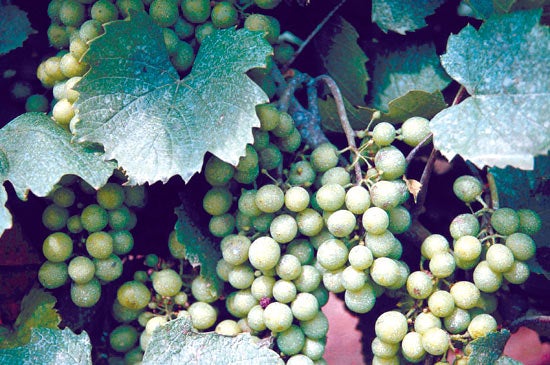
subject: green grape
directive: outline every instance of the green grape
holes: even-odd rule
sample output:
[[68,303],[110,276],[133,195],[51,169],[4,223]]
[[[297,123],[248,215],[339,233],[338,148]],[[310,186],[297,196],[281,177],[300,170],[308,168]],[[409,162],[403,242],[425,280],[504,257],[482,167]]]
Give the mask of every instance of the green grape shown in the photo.
[[157,254],[147,254],[144,259],[144,265],[153,268],[158,266],[160,258],[159,257]]
[[396,260],[398,267],[397,278],[396,282],[392,285],[388,286],[389,290],[390,289],[396,290],[399,289],[405,285],[410,272],[408,265],[405,262]]
[[83,23],[80,27],[79,32],[79,36],[83,41],[88,42],[96,38],[105,32],[102,25],[99,21],[93,19],[89,19]]
[[457,240],[461,237],[466,236],[478,236],[480,229],[480,225],[478,220],[476,216],[472,214],[460,214],[453,219],[450,225],[449,230],[452,237]]
[[209,222],[209,230],[212,235],[216,237],[224,237],[230,234],[234,231],[235,227],[235,219],[233,215],[229,213],[227,213],[220,215],[216,216],[212,216]]
[[389,258],[385,257],[381,257],[375,259],[370,269],[370,273],[372,278],[375,283],[384,287],[390,287],[395,285],[399,283],[400,277],[400,267],[396,260]]
[[450,289],[450,293],[452,296],[457,307],[464,309],[470,309],[475,307],[480,298],[480,292],[473,282],[466,281],[458,281],[452,285]]
[[372,132],[372,137],[374,141],[378,146],[383,147],[391,145],[395,139],[396,131],[393,125],[386,122],[382,122],[377,124],[374,128]]
[[346,192],[342,186],[338,184],[328,184],[323,186],[317,191],[316,196],[316,200],[319,207],[325,211],[333,212],[339,209],[344,204]]
[[176,69],[177,71],[181,72],[185,72],[190,69],[194,61],[195,57],[194,51],[191,45],[184,41],[179,41],[176,46],[174,51],[172,54],[170,59],[172,64]]
[[264,233],[268,232],[270,226],[272,221],[274,218],[274,214],[270,213],[262,213],[260,216],[252,218],[252,224],[254,228],[257,232],[261,232]]
[[216,321],[217,317],[217,312],[215,308],[210,304],[198,301],[190,305],[190,306],[187,310],[191,317],[192,326],[199,330],[204,330],[214,325]]
[[356,291],[360,289],[364,286],[368,279],[368,275],[362,270],[358,270],[352,267],[353,266],[348,266],[343,270],[342,275],[342,284],[346,290],[351,291]]
[[470,313],[472,313],[472,318],[474,317],[473,313],[476,308],[481,309],[484,313],[488,313],[490,314],[496,311],[498,304],[498,300],[496,296],[492,294],[481,292],[480,298],[474,309],[470,310]]
[[340,293],[346,291],[342,284],[342,275],[344,268],[340,268],[332,271],[327,271],[322,273],[322,281],[327,290],[334,293]]
[[83,284],[79,284],[73,283],[71,286],[70,295],[73,302],[76,306],[86,308],[94,306],[98,302],[101,297],[101,285],[97,279],[93,278],[92,280]]
[[306,336],[311,339],[319,340],[325,338],[328,332],[329,322],[326,316],[322,311],[318,311],[315,316],[311,319],[306,321],[300,321],[300,327]]
[[455,257],[463,261],[472,261],[478,259],[480,256],[482,248],[481,242],[475,236],[465,235],[458,238],[454,243],[454,253]]
[[270,213],[274,213],[278,211],[283,207],[284,203],[284,194],[282,190],[276,185],[272,184],[268,184],[263,186],[257,191],[255,199],[256,206],[263,212]]
[[278,43],[278,44],[274,46],[274,53],[273,58],[277,63],[281,65],[285,65],[287,63],[294,57],[295,53],[294,47],[291,44],[283,42],[284,43]]
[[258,300],[253,296],[250,289],[241,290],[235,291],[230,294],[226,297],[226,307],[229,313],[235,317],[240,318],[246,318],[250,310],[255,306],[259,304]]
[[434,289],[434,284],[431,277],[425,272],[421,271],[416,271],[411,273],[407,279],[406,285],[407,291],[412,298],[417,299],[424,299],[428,298]]
[[251,184],[255,182],[255,181],[259,175],[260,171],[260,169],[258,165],[255,166],[255,167],[250,170],[243,171],[239,170],[237,170],[234,176],[234,180],[243,185]]
[[433,292],[428,299],[428,307],[432,314],[436,316],[441,318],[449,316],[453,311],[455,307],[454,297],[447,291],[442,290],[438,290]]
[[110,231],[109,233],[113,239],[113,253],[117,255],[125,255],[129,253],[132,249],[134,245],[134,239],[132,233],[126,230],[120,230],[118,231]]
[[417,363],[421,361],[425,358],[426,352],[423,347],[422,340],[422,335],[416,332],[410,332],[405,335],[402,341],[401,346],[401,352],[406,360],[412,363]]
[[[275,302],[271,302],[264,310],[263,315],[263,319],[265,324],[267,328],[274,332],[282,332],[288,329],[292,324],[293,318],[293,312],[290,307],[286,304]],[[309,318],[312,319],[313,317]]]
[[315,171],[320,172],[324,172],[334,167],[338,164],[338,150],[333,144],[329,143],[323,143],[314,149],[311,154],[310,159],[311,164]]
[[62,232],[56,232],[47,236],[43,243],[42,250],[44,255],[49,261],[54,262],[62,262],[68,259],[71,255],[73,251],[73,241],[70,236]]
[[376,235],[380,235],[386,232],[389,225],[389,217],[388,213],[384,210],[378,207],[370,207],[363,213],[362,218],[362,224],[367,232]]
[[514,257],[513,253],[510,248],[502,244],[492,244],[488,249],[486,253],[486,261],[489,266],[493,271],[502,273],[509,271],[512,267],[514,263]]
[[292,118],[288,113],[284,112],[280,112],[279,124],[274,128],[271,132],[274,136],[283,139],[288,137],[291,135],[295,128],[294,120]]
[[252,307],[248,313],[246,318],[248,323],[248,324],[252,330],[260,332],[261,331],[265,330],[266,328],[263,318],[263,314],[264,310],[261,305],[257,305],[253,307]]
[[314,362],[310,358],[305,355],[301,354],[297,354],[292,356],[286,361],[286,365],[314,365]]
[[123,306],[127,308],[137,310],[145,308],[150,301],[151,297],[151,294],[148,288],[142,283],[138,281],[128,281],[120,286],[117,292],[117,298],[119,303]]
[[194,35],[194,25],[189,22],[183,18],[179,17],[174,25],[174,31],[178,38],[183,40],[189,38]]
[[192,23],[196,24],[200,23],[204,23],[210,16],[210,0],[181,0],[181,7],[182,13],[187,20]]
[[375,332],[377,337],[382,341],[386,343],[394,344],[399,343],[403,339],[406,334],[408,330],[408,326],[406,317],[402,313],[395,311],[389,311],[380,315],[377,319],[375,323]]
[[518,214],[514,210],[510,208],[501,208],[494,211],[491,217],[491,225],[499,234],[507,236],[512,234],[518,231],[520,222]]
[[207,192],[203,198],[203,207],[206,212],[212,216],[219,215],[226,213],[230,208],[232,204],[233,197],[231,193],[227,188],[219,187],[213,187]]
[[322,360],[322,357],[325,351],[325,346],[326,340],[316,340],[306,337],[304,345],[301,352],[305,355],[310,359],[315,361]]
[[59,12],[64,1],[65,0],[52,0],[48,5],[47,12],[48,16],[52,21],[53,22],[60,22],[59,16]]
[[349,252],[348,259],[351,266],[358,270],[365,270],[369,268],[372,264],[374,259],[372,253],[368,247],[362,245],[358,245],[351,248]]
[[[198,301],[209,303],[211,303],[217,300],[221,294],[219,290],[217,290],[214,282],[210,279],[206,278],[202,276],[198,276],[193,279],[191,286],[191,292],[194,298]],[[187,300],[183,301],[186,302]]]
[[329,294],[328,290],[324,287],[324,285],[317,284],[317,287],[312,291],[311,292],[316,298],[319,304],[319,308],[325,306],[328,302],[329,298]]
[[316,257],[319,264],[324,268],[328,270],[335,270],[342,267],[346,263],[348,256],[348,249],[344,242],[340,240],[336,239],[329,239],[321,244],[318,249]]
[[319,287],[320,283],[321,283],[322,277],[321,273],[314,266],[308,265],[303,265],[301,268],[301,272],[299,276],[293,280],[297,288],[301,292],[312,292]]
[[432,234],[423,241],[421,245],[421,252],[424,257],[430,260],[436,253],[441,252],[448,252],[449,248],[449,244],[447,240],[444,236],[437,234]]
[[388,343],[381,340],[377,337],[375,337],[371,344],[371,350],[374,356],[378,357],[376,358],[388,359],[392,358],[396,356],[399,350],[399,343]]
[[75,0],[64,0],[59,10],[59,19],[64,25],[77,27],[84,21],[85,15],[85,7],[79,2]]
[[351,186],[347,191],[345,197],[345,205],[348,210],[357,215],[362,214],[370,207],[370,195],[367,189],[361,186]]
[[442,326],[440,318],[439,318],[430,312],[422,312],[414,319],[414,331],[415,331],[421,334],[425,333],[428,329],[433,328],[441,328]]
[[429,266],[431,272],[435,277],[440,278],[444,278],[448,277],[454,273],[456,267],[456,263],[453,255],[447,252],[439,252],[433,255],[430,261]]
[[280,150],[275,144],[269,143],[267,147],[258,152],[259,166],[263,169],[268,170],[272,170],[278,167],[282,164],[282,154]]
[[64,87],[65,91],[64,92],[69,102],[74,103],[79,97],[80,93],[74,89],[76,84],[81,80],[81,76],[76,76],[71,78],[64,83]]
[[83,228],[90,232],[96,232],[100,231],[106,227],[108,223],[108,214],[106,210],[97,204],[90,204],[83,209],[80,216],[81,221]]
[[283,0],[254,0],[255,5],[262,9],[273,9],[278,6],[281,2]]
[[131,218],[131,211],[124,205],[119,208],[108,211],[108,223],[110,227],[114,230],[123,230],[128,224]]
[[64,285],[68,278],[68,270],[66,262],[57,262],[45,261],[41,266],[38,271],[38,277],[40,284],[44,287],[48,289],[53,289],[58,288]]
[[65,187],[59,187],[53,192],[52,197],[53,202],[57,205],[64,208],[67,208],[73,205],[75,201],[75,196],[74,192],[70,189]]
[[107,210],[112,210],[117,209],[121,207],[124,201],[124,192],[123,187],[119,185],[114,183],[107,183],[97,191],[96,197],[98,204],[102,207]]
[[531,236],[535,235],[539,232],[542,226],[542,221],[539,215],[535,211],[528,209],[520,209],[516,211],[516,212],[519,217],[520,222],[519,227],[519,232],[527,234]]
[[321,185],[326,185],[334,183],[340,185],[344,187],[348,185],[351,181],[350,174],[342,167],[338,166],[330,169],[325,172],[322,176],[321,181]]
[[68,275],[75,283],[79,284],[83,284],[88,282],[94,277],[95,271],[95,266],[92,260],[87,257],[83,256],[75,256],[70,262],[68,266]]
[[264,236],[260,237],[253,241],[249,248],[248,254],[250,263],[257,269],[263,271],[273,269],[277,264],[281,255],[281,249],[279,244],[274,240],[270,237]]
[[[277,138],[274,143],[278,146],[281,151],[289,153],[293,153],[297,151],[300,147],[302,143],[302,138],[300,133],[298,129],[294,127],[289,135],[283,138]],[[266,86],[273,86],[273,90],[272,94],[275,94],[276,90],[276,87],[272,77],[269,74],[264,80],[264,84],[263,89],[269,97],[271,90],[266,90]],[[265,85],[269,80],[269,84]],[[270,96],[272,98],[274,96]]]
[[302,271],[302,267],[300,262],[298,258],[290,254],[284,254],[280,259],[275,269],[277,274],[281,279],[288,280],[293,280],[299,277]]
[[258,165],[258,155],[255,149],[250,145],[246,145],[245,154],[245,156],[240,157],[239,161],[237,167],[236,165],[237,170],[245,171],[250,170],[254,168]]
[[244,24],[244,28],[253,31],[263,31],[265,37],[268,42],[272,44],[276,43],[280,33],[280,27],[279,23],[275,18],[271,17],[261,14],[250,14],[245,20]]
[[389,222],[388,229],[391,233],[396,234],[400,234],[406,232],[410,228],[412,221],[409,211],[404,207],[402,205],[398,205],[397,207],[390,209],[387,213],[389,217]]
[[385,180],[393,180],[402,176],[406,169],[407,165],[405,157],[401,151],[395,147],[391,146],[380,148],[380,150],[376,153],[374,160],[375,166],[379,172],[381,177]]
[[422,336],[422,344],[425,351],[430,354],[436,356],[443,355],[447,350],[449,346],[449,336],[445,330],[438,328],[431,328],[425,332]]
[[272,291],[273,297],[277,302],[286,304],[292,302],[296,298],[297,294],[297,290],[295,285],[293,282],[285,280],[278,280],[274,283]]
[[164,269],[160,271],[155,272],[151,275],[153,287],[155,291],[159,294],[163,296],[173,296],[180,292],[183,282],[181,278],[177,272],[171,269]]
[[301,265],[307,265],[311,263],[315,257],[315,251],[313,247],[309,241],[305,239],[297,239],[289,243],[286,248],[286,253],[294,256],[297,258]]
[[319,304],[316,298],[313,294],[309,293],[302,292],[297,294],[295,299],[291,302],[291,308],[293,316],[300,321],[305,321],[313,319],[319,310]]
[[383,180],[376,183],[371,187],[370,191],[371,201],[374,206],[387,210],[394,208],[400,204],[401,194],[398,186],[392,182]]
[[276,281],[274,277],[268,276],[263,275],[256,278],[253,282],[250,288],[252,295],[258,300],[265,298],[271,298],[273,295],[273,288]]
[[468,175],[463,175],[456,179],[453,185],[453,190],[455,195],[462,201],[466,203],[470,203],[476,200],[481,194],[483,190],[482,183],[476,178],[472,176]]
[[97,0],[93,5],[90,10],[91,18],[100,22],[101,23],[105,23],[113,21],[118,19],[118,11],[117,7],[113,3],[108,0]]
[[245,236],[232,234],[225,237],[221,240],[220,246],[224,260],[228,263],[232,265],[239,265],[245,263],[248,259],[248,253],[251,243],[250,239]]
[[480,261],[477,265],[473,273],[473,279],[476,287],[481,291],[488,293],[492,293],[497,291],[501,287],[502,281],[502,274],[498,272],[492,270],[487,261]]
[[173,0],[154,0],[149,7],[149,14],[154,21],[161,27],[170,27],[175,23],[178,18],[178,2]]
[[45,227],[52,231],[57,231],[62,229],[66,224],[69,214],[68,210],[55,204],[51,204],[45,208],[42,214],[42,222]]
[[122,261],[116,254],[111,254],[108,258],[104,259],[95,259],[93,260],[95,267],[95,276],[104,282],[108,282],[113,281],[117,279],[122,275],[123,265]]
[[107,232],[99,231],[90,234],[86,240],[86,249],[89,255],[94,258],[101,259],[106,259],[112,254],[113,250],[113,239],[111,235]]
[[469,312],[467,310],[460,308],[455,308],[453,312],[443,320],[445,328],[448,332],[452,334],[456,334],[464,332],[467,328],[471,320]]
[[296,220],[291,215],[287,214],[282,214],[275,217],[272,221],[270,227],[270,234],[272,238],[279,243],[287,243],[293,240],[296,236],[298,232],[298,226]]
[[524,261],[528,260],[534,256],[536,251],[536,245],[531,237],[524,233],[513,233],[506,238],[505,245],[512,251],[513,255],[517,260]]
[[529,278],[530,274],[530,270],[528,265],[524,262],[515,260],[509,271],[503,273],[503,277],[509,282],[513,284],[523,284]]
[[211,20],[215,27],[220,28],[227,28],[233,26],[237,24],[238,18],[238,14],[237,10],[230,1],[221,1],[215,5],[212,9],[211,14]]
[[28,112],[47,112],[49,108],[49,103],[48,99],[44,96],[40,94],[34,94],[29,96],[26,100],[25,107],[25,111]]
[[293,212],[298,212],[302,211],[308,207],[310,202],[310,198],[309,194],[307,190],[300,186],[294,186],[290,188],[285,192],[285,202],[284,204],[286,208]]
[[[366,313],[370,311],[374,306],[376,301],[376,295],[373,287],[369,283],[365,282],[359,289],[354,290],[346,289],[344,298],[347,308],[356,313]],[[341,276],[344,280],[343,284],[345,288],[345,269]]]
[[54,119],[59,125],[64,126],[68,126],[71,120],[75,115],[73,107],[71,103],[66,99],[60,99],[54,106],[52,111],[52,115]]
[[331,213],[326,222],[327,227],[330,233],[337,237],[346,237],[352,233],[356,225],[356,218],[354,214],[347,210],[343,209]]
[[473,339],[475,339],[486,336],[489,333],[497,330],[497,323],[494,317],[489,314],[480,314],[474,317],[473,317],[468,327],[468,332]]
[[308,187],[310,186],[315,182],[316,174],[310,162],[306,161],[299,161],[291,165],[289,174],[288,183],[294,186],[301,186]]
[[142,1],[140,0],[117,0],[116,5],[122,16],[124,18],[128,17],[130,14],[130,9],[131,9],[137,12],[145,10],[144,9],[144,5]]
[[218,334],[220,335],[227,336],[235,336],[240,333],[242,332],[241,329],[236,321],[228,319],[226,319],[217,324],[217,325],[214,331]]
[[392,233],[388,231],[385,231],[381,234],[372,234],[367,232],[365,236],[365,245],[369,248],[372,253],[374,257],[389,257],[392,252],[395,248],[394,246],[400,246],[400,242],[396,239]]
[[82,76],[86,73],[89,68],[88,64],[80,61],[74,57],[71,53],[66,53],[68,54],[63,55],[60,61],[60,68],[62,73],[68,78],[76,77],[78,76]]
[[[124,323],[128,323],[133,321],[137,319],[139,320],[143,312],[142,309],[130,309],[125,307],[121,305],[119,301],[115,297],[112,307],[111,312],[114,319],[118,322]],[[153,315],[149,312],[144,312],[147,313]]]
[[256,217],[263,213],[257,206],[255,201],[257,192],[257,190],[247,190],[243,189],[241,192],[241,195],[238,200],[238,207],[239,211],[246,215],[250,217]]
[[261,123],[261,130],[265,131],[269,131],[273,130],[277,127],[280,122],[280,113],[277,109],[276,105],[272,104],[263,104],[256,106],[256,113]]
[[126,352],[133,348],[137,342],[138,336],[138,332],[133,326],[124,324],[115,328],[109,335],[109,342],[112,349],[118,352]]
[[173,230],[169,235],[168,243],[168,247],[170,252],[173,257],[178,259],[182,259],[186,257],[186,251],[185,244],[182,243],[178,240],[177,235],[175,230]]
[[150,280],[149,276],[146,271],[142,270],[139,270],[134,272],[133,279],[140,282],[144,283]]
[[250,287],[255,278],[254,271],[248,264],[243,264],[241,265],[234,266],[228,275],[228,281],[234,288],[239,289],[246,289]]
[[425,118],[421,117],[411,117],[404,122],[401,127],[401,134],[404,142],[410,146],[415,147],[428,136],[431,132],[429,128],[429,120]]

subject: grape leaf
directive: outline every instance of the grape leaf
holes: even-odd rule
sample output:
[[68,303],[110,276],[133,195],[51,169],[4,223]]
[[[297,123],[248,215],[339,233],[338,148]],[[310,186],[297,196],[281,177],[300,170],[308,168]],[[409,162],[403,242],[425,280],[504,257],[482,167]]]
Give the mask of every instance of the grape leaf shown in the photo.
[[240,156],[244,155],[246,143],[253,143],[252,128],[261,125],[255,113],[255,105],[268,102],[267,95],[244,73],[253,67],[266,67],[266,60],[272,49],[260,32],[230,29],[216,31],[202,42],[190,74],[182,80],[170,62],[162,31],[146,13],[140,12],[132,15],[129,20],[111,22],[105,26],[105,34],[92,42],[83,59],[92,67],[75,88],[81,93],[77,105],[80,120],[76,125],[76,140],[100,143],[105,147],[105,159],[116,159],[127,173],[130,185],[165,181],[177,174],[187,181],[201,169],[203,157],[208,150],[224,161],[236,165]]
[[18,346],[22,346],[28,343],[31,337],[31,330],[35,327],[57,329],[61,319],[54,307],[56,300],[54,296],[42,289],[33,288],[23,299],[21,303],[21,311],[14,325],[15,331],[11,332],[8,336],[0,341],[0,348],[10,348]]
[[[325,129],[336,132],[343,132],[340,120],[337,111],[336,104],[332,96],[327,96],[326,99],[319,98],[317,99],[322,124]],[[349,102],[346,98],[343,98],[344,103],[347,116],[351,126],[355,130],[360,130],[366,128],[370,121],[375,110],[367,107],[356,107]]]
[[413,31],[424,27],[427,25],[424,18],[434,13],[437,8],[445,1],[443,0],[373,0],[372,5],[372,21],[377,23],[380,28],[385,32],[389,30],[402,34],[408,31]]
[[527,316],[521,317],[513,321],[510,325],[510,330],[515,332],[517,330],[521,327],[526,327],[531,329],[537,332],[540,336],[544,336],[546,337],[550,336],[550,316],[538,315],[536,316]]
[[466,6],[469,13],[465,15],[471,16],[478,19],[485,20],[489,18],[494,12],[493,0],[462,0],[461,6]]
[[199,216],[196,212],[203,209],[197,202],[181,193],[182,205],[174,210],[178,218],[175,227],[178,241],[184,243],[186,250],[186,259],[190,262],[193,267],[200,266],[200,275],[213,281],[215,288],[219,290],[221,283],[216,271],[217,262],[221,259],[221,252],[219,247],[219,243],[214,241],[211,236],[203,232],[203,228],[209,225],[201,222]]
[[13,223],[11,214],[7,208],[6,204],[8,197],[7,192],[2,184],[0,187],[0,237],[4,231],[8,229],[12,228]]
[[14,5],[0,5],[0,55],[6,54],[12,50],[21,46],[30,34],[37,32],[32,28],[27,16],[27,13]]
[[488,166],[504,167],[508,165],[524,169],[533,169],[533,156],[546,154],[550,147],[550,72],[546,62],[550,57],[550,35],[547,27],[538,24],[540,11],[526,11],[494,16],[485,22],[477,32],[471,25],[466,27],[457,35],[451,35],[447,45],[447,53],[441,57],[443,66],[451,77],[463,85],[471,96],[459,104],[444,110],[435,116],[430,125],[434,136],[434,145],[450,160],[459,154],[479,167]]
[[494,364],[497,359],[501,356],[506,343],[510,336],[510,331],[504,329],[499,332],[493,332],[486,335],[471,342],[470,343],[472,350],[468,363],[470,365],[477,365]]
[[18,196],[25,200],[29,190],[39,197],[46,196],[63,175],[70,174],[78,175],[95,188],[101,187],[112,174],[115,164],[111,162],[104,162],[100,153],[88,146],[71,143],[71,134],[42,113],[25,113],[11,121],[0,130],[0,150],[5,157],[7,170],[3,171],[5,178],[11,182]]
[[493,4],[495,9],[497,13],[507,13],[513,11],[530,9],[541,8],[546,5],[550,5],[549,4],[548,0],[493,0]]
[[280,357],[273,351],[268,348],[253,343],[250,334],[245,333],[232,337],[225,336],[214,333],[202,333],[194,331],[189,318],[180,317],[155,330],[148,345],[143,358],[143,365],[162,364],[213,364],[222,365],[226,364],[275,365],[280,363]]
[[367,82],[369,79],[365,64],[369,59],[358,45],[357,42],[359,36],[355,28],[342,17],[336,15],[325,25],[314,39],[315,46],[320,55],[324,66],[328,73],[337,83],[344,97],[354,105],[364,105],[364,99],[367,94]]
[[4,349],[0,350],[0,363],[4,365],[34,365],[38,364],[45,365],[85,365],[92,364],[91,357],[91,345],[90,340],[85,330],[79,335],[74,334],[69,328],[63,330],[47,328],[36,328],[32,330],[29,343],[24,346],[8,349]]
[[429,119],[445,108],[447,105],[442,94],[439,90],[430,93],[425,91],[417,90],[413,90],[408,92],[404,95],[389,102],[387,114],[383,112],[380,120],[393,123],[403,122],[409,118],[415,116],[420,116]]
[[409,92],[415,90],[424,91],[430,93],[443,89],[449,84],[450,80],[442,68],[438,57],[435,51],[435,46],[431,43],[426,43],[422,44],[413,44],[403,48],[383,52],[376,57],[374,64],[374,70],[372,84],[372,93],[374,97],[372,101],[373,106],[378,109],[385,112],[389,112],[389,103],[394,100],[405,95]]
[[522,365],[523,363],[516,360],[512,358],[505,355],[502,355],[496,360],[494,364],[497,365]]

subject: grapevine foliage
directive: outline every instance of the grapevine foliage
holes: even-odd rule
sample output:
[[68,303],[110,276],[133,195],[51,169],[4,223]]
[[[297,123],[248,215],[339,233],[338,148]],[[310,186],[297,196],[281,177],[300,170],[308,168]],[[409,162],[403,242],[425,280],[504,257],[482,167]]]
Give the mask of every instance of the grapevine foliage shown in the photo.
[[422,28],[426,26],[425,17],[434,13],[435,9],[439,7],[443,2],[442,0],[411,1],[387,0],[373,0],[372,5],[372,20],[377,23],[380,28],[386,32],[389,30],[402,34]]
[[23,42],[27,39],[29,35],[35,32],[32,28],[27,16],[27,14],[16,6],[12,5],[0,5],[0,56],[9,52],[14,49],[22,46]]

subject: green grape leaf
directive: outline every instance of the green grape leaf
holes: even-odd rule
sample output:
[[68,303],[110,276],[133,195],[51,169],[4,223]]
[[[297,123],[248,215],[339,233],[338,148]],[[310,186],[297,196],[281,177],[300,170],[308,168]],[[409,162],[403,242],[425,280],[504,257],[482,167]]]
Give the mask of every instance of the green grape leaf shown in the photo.
[[342,17],[336,15],[325,25],[314,39],[314,43],[323,63],[324,67],[328,73],[337,83],[344,97],[354,105],[362,105],[366,102],[364,99],[367,94],[367,82],[369,79],[365,64],[369,59],[357,43],[359,36],[355,28]]
[[405,96],[409,92],[414,90],[423,91],[430,93],[444,89],[451,81],[442,68],[438,57],[435,50],[435,46],[431,43],[413,44],[406,47],[381,53],[376,58],[374,64],[374,70],[372,84],[372,93],[374,96],[372,102],[373,106],[378,109],[385,112],[389,112],[389,103],[395,99]]
[[447,105],[442,94],[439,90],[432,92],[413,90],[408,92],[404,95],[389,102],[387,114],[383,112],[380,120],[392,123],[398,123],[403,122],[409,118],[415,116],[420,116],[429,119],[448,106]]
[[493,0],[462,0],[461,7],[466,7],[467,14],[460,14],[465,15],[471,16],[477,19],[484,20],[488,19],[494,12]]
[[[181,194],[182,204],[180,207],[176,208],[175,212],[178,218],[175,227],[177,239],[185,245],[186,253],[186,258],[191,264],[194,267],[200,266],[200,275],[209,279],[213,282],[218,290],[221,283],[216,271],[217,262],[221,259],[221,252],[219,247],[219,243],[214,241],[211,236],[202,230],[209,225],[200,221],[200,216],[196,213],[203,210],[202,205],[200,205],[191,197]],[[202,203],[202,198],[198,200]]]
[[494,364],[496,360],[500,357],[507,342],[510,336],[510,331],[504,329],[499,332],[493,332],[486,335],[471,342],[470,343],[472,350],[468,363],[470,365],[477,365]]
[[90,340],[85,330],[79,335],[74,334],[69,328],[63,330],[47,328],[34,328],[31,333],[30,341],[26,345],[14,348],[0,350],[0,363],[4,365],[92,365]]
[[8,336],[0,341],[0,348],[10,348],[18,346],[22,346],[28,343],[31,337],[31,330],[34,328],[46,328],[57,329],[62,319],[54,308],[56,301],[55,297],[42,289],[34,288],[23,298],[21,305],[21,311],[15,322],[14,326],[15,330]]
[[373,0],[372,5],[372,21],[377,23],[381,30],[385,32],[391,30],[400,34],[404,34],[408,31],[413,31],[422,28],[426,26],[425,17],[432,15],[435,11],[445,0],[424,0],[420,1],[414,0]]
[[471,96],[459,104],[444,110],[435,116],[430,125],[434,136],[434,145],[450,160],[458,154],[481,168],[485,166],[504,167],[508,165],[524,169],[533,169],[533,156],[546,154],[550,147],[550,123],[547,118],[550,113],[550,70],[547,66],[547,61],[550,57],[550,36],[548,27],[539,25],[540,11],[524,11],[509,14],[493,16],[482,25],[478,31],[468,25],[459,34],[450,36],[447,46],[447,53],[441,57],[443,66],[451,77],[463,85]]
[[75,88],[81,93],[76,104],[80,120],[76,125],[76,139],[81,142],[86,141],[99,143],[104,146],[106,159],[116,159],[127,174],[130,184],[152,183],[158,181],[166,182],[171,176],[180,175],[185,182],[201,169],[204,155],[209,151],[228,163],[236,165],[240,156],[244,155],[246,143],[253,143],[252,128],[261,125],[255,113],[255,106],[269,101],[265,93],[244,73],[252,68],[266,66],[267,56],[272,53],[272,49],[260,32],[230,29],[218,30],[202,42],[191,71],[183,80],[172,65],[165,45],[162,31],[146,13],[140,12],[132,15],[130,20],[116,21],[105,25],[105,34],[92,42],[83,59],[92,67]]
[[[325,129],[336,132],[343,132],[340,120],[337,111],[336,104],[332,96],[327,96],[326,99],[318,98],[318,106],[322,124]],[[376,110],[365,107],[356,107],[349,101],[345,98],[343,98],[346,112],[350,124],[354,130],[360,130],[366,128],[373,114]]]
[[194,330],[189,319],[184,317],[180,317],[155,330],[148,345],[143,358],[143,365],[164,364],[210,364],[225,365],[223,364],[275,365],[281,363],[278,354],[266,347],[253,343],[250,334],[245,333],[232,337],[220,335],[212,332],[206,333],[201,333]]
[[78,175],[95,188],[102,187],[112,174],[115,164],[111,162],[104,162],[100,152],[88,146],[71,143],[71,134],[62,127],[55,123],[45,113],[25,113],[11,121],[0,130],[0,150],[6,158],[8,168],[4,178],[11,182],[18,196],[25,200],[29,190],[39,197],[46,196],[63,175],[71,174]]
[[493,4],[494,8],[497,13],[508,13],[512,11],[532,9],[541,8],[550,4],[548,0],[493,0]]
[[523,363],[516,360],[512,358],[505,355],[502,355],[496,360],[494,364],[497,365],[522,365]]
[[6,54],[12,50],[22,46],[22,45],[29,35],[37,32],[32,28],[27,16],[27,13],[14,5],[0,5],[0,55]]

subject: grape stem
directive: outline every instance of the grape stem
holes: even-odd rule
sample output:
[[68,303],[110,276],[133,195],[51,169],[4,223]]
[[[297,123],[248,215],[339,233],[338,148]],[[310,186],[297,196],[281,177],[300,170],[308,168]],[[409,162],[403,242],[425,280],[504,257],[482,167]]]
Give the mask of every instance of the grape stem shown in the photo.
[[423,147],[430,141],[434,134],[430,133],[421,141],[421,142],[410,151],[406,158],[407,166],[408,166],[417,154],[419,150]]
[[496,182],[494,176],[491,172],[488,172],[486,176],[489,188],[491,201],[491,206],[494,210],[499,208],[499,197],[498,190],[496,184]]
[[429,180],[434,167],[435,161],[439,151],[433,147],[425,167],[422,173],[420,181],[421,188],[417,196],[417,201],[411,214],[414,218],[418,217],[424,205],[427,193]]

